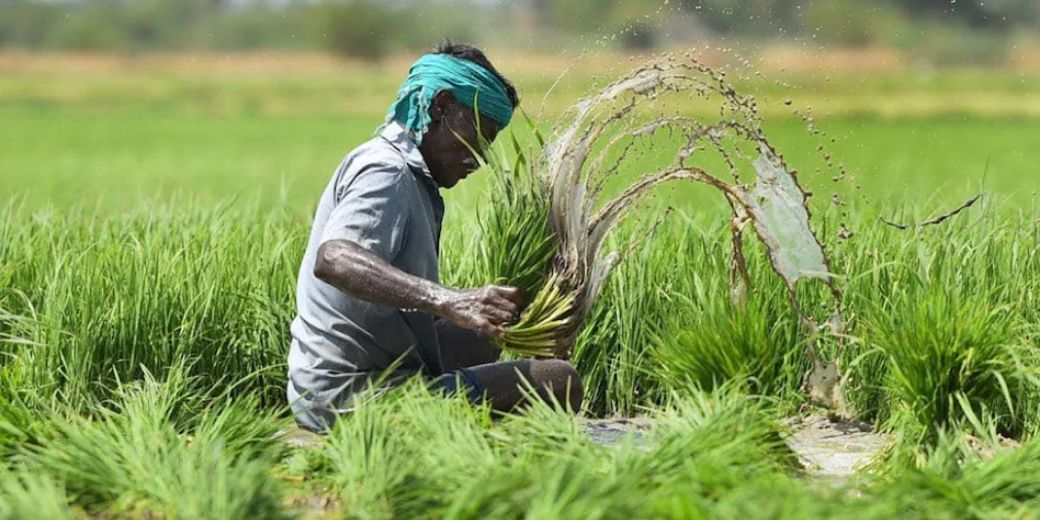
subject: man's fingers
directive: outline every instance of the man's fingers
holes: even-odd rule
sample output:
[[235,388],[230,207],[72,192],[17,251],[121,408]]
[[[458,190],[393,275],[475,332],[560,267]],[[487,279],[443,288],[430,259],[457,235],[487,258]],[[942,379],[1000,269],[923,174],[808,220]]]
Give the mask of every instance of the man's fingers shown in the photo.
[[523,305],[523,296],[519,288],[504,286],[491,286],[491,287],[497,295],[508,300],[518,306]]
[[497,325],[502,325],[512,320],[515,316],[515,312],[511,312],[498,308],[491,307],[486,311],[490,321]]
[[490,303],[494,309],[504,312],[511,317],[515,315],[519,309],[517,304],[504,298],[495,296]]
[[464,306],[458,309],[458,324],[466,328],[477,331],[488,337],[500,337],[504,332],[504,326],[515,320],[520,307],[517,301],[520,297],[520,291],[512,287],[488,285],[480,289],[470,291],[467,295]]

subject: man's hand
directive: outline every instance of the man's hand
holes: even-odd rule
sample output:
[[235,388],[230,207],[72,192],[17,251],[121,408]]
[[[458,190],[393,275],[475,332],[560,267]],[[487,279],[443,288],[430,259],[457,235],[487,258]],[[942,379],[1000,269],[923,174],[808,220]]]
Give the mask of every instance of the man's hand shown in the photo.
[[458,291],[453,291],[452,295],[445,303],[442,313],[442,317],[461,327],[477,331],[489,337],[496,337],[502,334],[504,326],[515,319],[522,302],[522,297],[519,289],[512,287],[489,285],[482,288]]

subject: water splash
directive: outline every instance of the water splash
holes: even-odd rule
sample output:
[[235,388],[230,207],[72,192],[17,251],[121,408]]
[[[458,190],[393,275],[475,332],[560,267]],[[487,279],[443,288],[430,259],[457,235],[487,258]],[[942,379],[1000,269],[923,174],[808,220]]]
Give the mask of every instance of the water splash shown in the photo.
[[[749,226],[767,249],[770,265],[784,281],[792,304],[805,325],[806,350],[815,368],[806,376],[808,394],[815,400],[845,415],[840,369],[836,361],[823,361],[814,345],[823,334],[841,338],[840,296],[823,247],[812,230],[807,193],[764,134],[755,97],[741,94],[726,80],[726,71],[707,67],[691,52],[678,55],[665,55],[638,68],[573,106],[552,132],[547,145],[533,145],[512,168],[496,166],[503,176],[530,175],[535,181],[515,184],[543,192],[549,226],[543,233],[555,248],[550,260],[544,261],[535,309],[552,315],[551,336],[541,335],[539,345],[557,357],[567,358],[608,274],[620,262],[624,252],[603,251],[605,240],[626,212],[661,183],[680,181],[703,183],[721,192],[731,209],[733,248],[731,264],[732,297],[738,306],[747,300],[749,279],[743,250],[743,233]],[[608,179],[616,177],[638,144],[665,133],[680,143],[671,151],[654,144],[653,154],[668,165],[641,177],[610,200],[599,200]],[[821,326],[799,306],[796,287],[801,280],[817,280],[827,285],[833,297],[833,314]],[[546,318],[529,309],[499,343],[509,349],[511,340],[532,340],[534,331],[546,331]],[[682,107],[698,102],[717,105],[719,116],[705,120],[684,115]],[[710,172],[705,157],[718,159],[725,176]],[[678,109],[675,115],[662,115],[674,100]],[[741,176],[753,170],[754,178],[745,182]]]

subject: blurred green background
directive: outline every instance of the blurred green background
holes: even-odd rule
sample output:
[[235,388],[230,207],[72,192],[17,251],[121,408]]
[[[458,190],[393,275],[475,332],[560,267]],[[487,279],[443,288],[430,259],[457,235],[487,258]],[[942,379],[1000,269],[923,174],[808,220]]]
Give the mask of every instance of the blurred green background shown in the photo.
[[[306,219],[334,167],[349,150],[373,134],[413,58],[446,37],[481,45],[501,71],[518,85],[525,110],[547,127],[580,97],[656,54],[694,49],[704,62],[728,71],[742,92],[757,96],[770,136],[824,205],[834,190],[855,204],[884,209],[906,203],[938,210],[984,190],[1013,210],[1035,211],[1040,134],[1040,6],[1035,0],[878,0],[666,0],[656,1],[544,0],[506,1],[98,0],[0,0],[0,182],[6,199],[29,207],[82,205],[108,210],[131,209],[145,200],[185,197],[211,203],[231,199],[285,205]],[[836,186],[826,168],[817,176],[819,144],[854,174],[854,181]],[[664,194],[672,205],[696,209],[715,196],[684,188]],[[449,194],[457,209],[478,200],[482,183],[477,176]],[[659,107],[661,112],[713,117],[718,107],[691,105]],[[810,136],[802,119],[810,115],[825,136]]]
[[3,0],[0,4],[0,45],[29,49],[141,52],[161,50],[191,50],[324,49],[344,55],[374,59],[399,50],[429,47],[429,40],[446,36],[513,48],[556,51],[561,47],[585,47],[599,39],[616,48],[643,49],[709,39],[726,39],[739,42],[810,41],[814,44],[860,47],[877,46],[912,51],[916,58],[936,63],[999,62],[1007,58],[1009,46],[1032,44],[1040,27],[1040,4],[1032,0],[659,0],[429,0]]

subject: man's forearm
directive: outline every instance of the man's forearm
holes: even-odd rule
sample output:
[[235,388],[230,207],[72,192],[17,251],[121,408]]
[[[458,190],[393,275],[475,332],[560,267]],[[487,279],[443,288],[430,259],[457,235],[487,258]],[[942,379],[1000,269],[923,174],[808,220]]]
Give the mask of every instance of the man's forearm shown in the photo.
[[345,240],[331,240],[319,246],[314,273],[316,277],[349,295],[373,303],[401,309],[414,309],[447,319],[459,326],[493,336],[500,334],[505,323],[514,319],[523,298],[517,288],[490,285],[477,289],[458,290],[444,287],[434,282],[410,274],[395,267],[381,257],[355,243]]
[[371,303],[404,309],[414,309],[440,316],[444,315],[445,307],[455,291],[444,287],[433,282],[410,274],[395,267],[381,257],[352,242],[344,240],[333,240],[323,243],[318,251],[314,273],[321,280],[348,294]]

